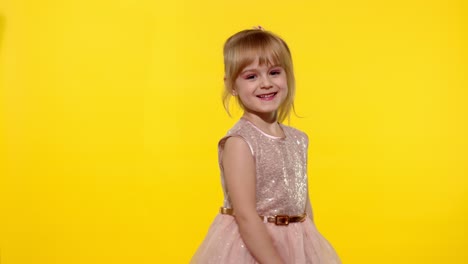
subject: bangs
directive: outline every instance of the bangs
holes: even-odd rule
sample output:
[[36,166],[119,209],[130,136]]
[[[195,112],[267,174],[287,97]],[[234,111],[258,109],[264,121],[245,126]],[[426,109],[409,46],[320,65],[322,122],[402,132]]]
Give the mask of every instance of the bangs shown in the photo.
[[234,67],[233,72],[233,78],[236,78],[244,68],[251,64],[258,58],[259,67],[265,65],[268,67],[273,66],[283,66],[282,60],[280,58],[279,52],[271,49],[269,50],[263,49],[259,47],[255,47],[246,51],[240,51],[235,57],[236,61],[233,62]]
[[252,36],[239,43],[232,51],[230,58],[233,60],[225,64],[233,67],[226,72],[231,72],[230,77],[234,80],[244,68],[252,63],[258,58],[259,65],[261,66],[265,65],[269,67],[272,66],[280,66],[284,68],[288,64],[289,56],[288,50],[285,50],[285,46],[280,43],[275,39],[270,38],[263,35],[259,35],[255,36]]

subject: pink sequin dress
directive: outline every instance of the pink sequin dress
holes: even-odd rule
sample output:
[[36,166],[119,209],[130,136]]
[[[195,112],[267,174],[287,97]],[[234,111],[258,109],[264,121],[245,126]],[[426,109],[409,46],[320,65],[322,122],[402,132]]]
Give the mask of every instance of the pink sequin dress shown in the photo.
[[[232,208],[227,189],[224,180],[222,164],[222,156],[225,140],[233,135],[243,138],[249,146],[255,161],[256,169],[256,207],[259,215],[271,216],[278,215],[299,215],[307,212],[308,216],[304,222],[291,223],[287,226],[280,226],[273,223],[265,223],[268,231],[279,254],[287,264],[337,264],[341,262],[333,247],[318,231],[313,221],[312,211],[308,209],[307,157],[308,139],[306,134],[294,128],[280,124],[285,134],[285,138],[275,137],[267,134],[242,117],[219,143],[218,148],[218,154],[222,185],[224,193],[224,207]],[[192,263],[203,264],[252,264],[257,263],[246,247],[241,237],[234,217],[230,215],[218,214],[209,229],[207,235],[190,262]]]

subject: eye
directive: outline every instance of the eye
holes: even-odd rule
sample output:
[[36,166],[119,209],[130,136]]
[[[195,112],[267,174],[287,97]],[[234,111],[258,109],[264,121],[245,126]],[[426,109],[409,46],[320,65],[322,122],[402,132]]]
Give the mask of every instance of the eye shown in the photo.
[[251,80],[256,78],[256,75],[254,74],[249,74],[244,77],[244,78],[248,80]]
[[273,75],[280,75],[281,74],[281,70],[280,69],[277,69],[270,71],[270,74]]

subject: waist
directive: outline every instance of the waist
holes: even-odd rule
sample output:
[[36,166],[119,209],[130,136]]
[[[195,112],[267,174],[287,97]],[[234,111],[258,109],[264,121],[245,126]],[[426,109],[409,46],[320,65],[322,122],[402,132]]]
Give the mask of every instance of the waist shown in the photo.
[[[302,222],[306,220],[306,213],[304,213],[300,215],[283,215],[265,216],[259,215],[260,218],[266,223],[273,223],[276,225],[286,226],[290,223]],[[228,215],[235,216],[234,211],[232,208],[221,207],[220,209],[220,213]]]

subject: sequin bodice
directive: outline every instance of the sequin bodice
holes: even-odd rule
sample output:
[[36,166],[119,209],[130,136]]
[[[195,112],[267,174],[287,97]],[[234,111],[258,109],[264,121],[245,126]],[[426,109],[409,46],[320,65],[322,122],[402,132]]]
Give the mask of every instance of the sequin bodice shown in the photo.
[[295,215],[301,214],[305,212],[307,197],[307,158],[308,138],[306,134],[294,128],[280,124],[285,134],[284,138],[275,137],[267,134],[262,131],[252,123],[242,118],[228,132],[226,136],[221,139],[218,146],[218,157],[224,194],[224,206],[232,208],[228,190],[224,180],[222,164],[222,154],[226,139],[232,136],[238,136],[244,139],[249,146],[255,162],[256,170],[256,204],[257,212],[262,215],[276,215],[280,214]]

